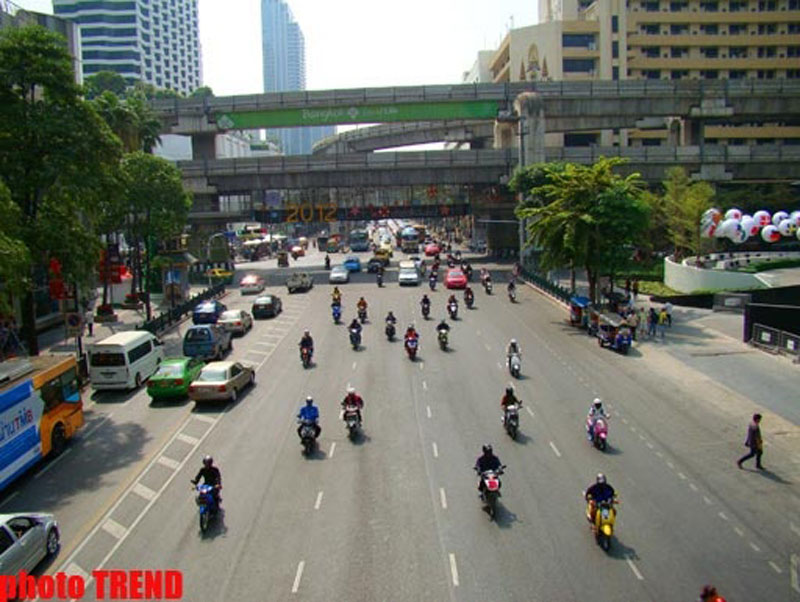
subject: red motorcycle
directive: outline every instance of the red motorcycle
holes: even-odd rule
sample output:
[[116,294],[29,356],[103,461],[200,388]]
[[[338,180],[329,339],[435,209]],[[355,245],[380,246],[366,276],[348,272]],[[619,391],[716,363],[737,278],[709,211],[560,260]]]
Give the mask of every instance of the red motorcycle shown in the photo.
[[419,343],[417,337],[408,337],[405,341],[405,348],[409,358],[413,362],[416,358]]

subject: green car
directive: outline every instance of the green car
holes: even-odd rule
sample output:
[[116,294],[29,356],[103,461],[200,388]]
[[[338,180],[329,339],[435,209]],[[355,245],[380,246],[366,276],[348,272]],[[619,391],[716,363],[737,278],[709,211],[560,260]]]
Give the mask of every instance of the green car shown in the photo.
[[192,381],[196,379],[204,366],[204,362],[197,358],[179,357],[181,358],[167,358],[161,364],[157,372],[149,378],[147,386],[147,393],[154,399],[178,398],[187,396],[189,387]]

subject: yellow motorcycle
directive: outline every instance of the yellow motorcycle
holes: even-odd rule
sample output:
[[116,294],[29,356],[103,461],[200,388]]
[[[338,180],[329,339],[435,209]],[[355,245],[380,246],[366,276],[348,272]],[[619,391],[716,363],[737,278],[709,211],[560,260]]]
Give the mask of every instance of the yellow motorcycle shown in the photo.
[[609,552],[616,516],[616,511],[614,507],[618,502],[616,499],[602,501],[597,505],[589,495],[586,516],[590,524],[597,543],[605,552]]

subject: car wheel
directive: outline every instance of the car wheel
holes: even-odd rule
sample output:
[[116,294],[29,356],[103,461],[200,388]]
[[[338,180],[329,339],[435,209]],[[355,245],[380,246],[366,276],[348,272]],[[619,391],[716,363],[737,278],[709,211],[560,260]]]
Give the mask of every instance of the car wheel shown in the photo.
[[135,387],[136,389],[140,388],[142,384],[142,380],[141,375],[140,373],[137,373],[135,377]]
[[46,549],[47,555],[52,557],[58,552],[60,545],[60,539],[58,530],[53,526],[48,532],[46,542]]
[[238,398],[238,396],[237,389],[234,387],[231,394],[230,401],[232,402],[236,402]]
[[228,344],[227,349],[228,352],[232,352],[233,348],[232,339],[231,339]]
[[54,428],[51,435],[51,453],[54,457],[59,455],[64,451],[66,444],[66,433],[63,425],[59,423]]
[[249,382],[249,383],[252,388],[255,384],[255,373],[253,372],[251,372]]

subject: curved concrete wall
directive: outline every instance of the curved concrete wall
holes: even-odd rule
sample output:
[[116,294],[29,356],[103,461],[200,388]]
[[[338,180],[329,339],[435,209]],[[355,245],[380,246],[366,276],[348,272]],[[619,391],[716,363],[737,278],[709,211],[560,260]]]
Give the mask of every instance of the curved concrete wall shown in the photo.
[[768,288],[765,284],[758,279],[756,274],[751,274],[738,272],[700,268],[682,263],[677,263],[667,256],[664,261],[664,284],[674,290],[685,293],[691,293],[695,291],[736,290],[741,290],[753,288]]

